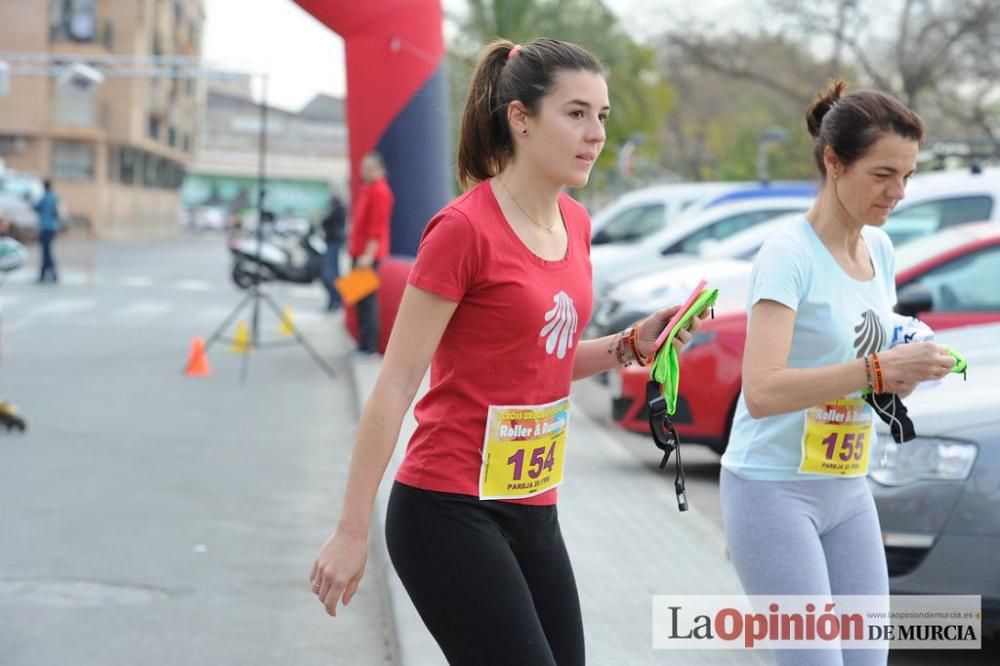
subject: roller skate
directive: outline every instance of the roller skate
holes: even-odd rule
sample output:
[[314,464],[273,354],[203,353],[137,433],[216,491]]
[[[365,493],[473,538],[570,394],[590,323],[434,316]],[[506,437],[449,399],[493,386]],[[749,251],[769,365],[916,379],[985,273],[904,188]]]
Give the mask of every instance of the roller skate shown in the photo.
[[0,427],[4,427],[9,431],[16,429],[22,432],[26,430],[27,424],[23,416],[18,412],[17,408],[6,400],[0,399]]

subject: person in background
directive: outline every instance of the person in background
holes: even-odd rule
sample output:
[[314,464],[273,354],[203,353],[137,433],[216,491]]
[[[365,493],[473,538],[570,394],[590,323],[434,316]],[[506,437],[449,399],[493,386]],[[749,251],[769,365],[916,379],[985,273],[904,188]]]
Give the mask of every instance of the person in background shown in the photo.
[[[360,165],[361,177],[364,185],[361,189],[354,209],[348,250],[355,268],[371,268],[377,271],[379,262],[389,254],[390,222],[394,201],[394,197],[386,178],[386,171],[383,159],[377,152],[370,152],[363,157]],[[376,291],[356,303],[359,332],[359,352],[367,354],[377,353],[380,334]]]
[[42,260],[38,283],[43,283],[51,279],[54,283],[58,281],[57,272],[52,249],[55,236],[59,228],[59,200],[52,190],[51,180],[44,180],[44,192],[41,198],[33,206],[39,217],[39,241],[42,253]]
[[330,296],[325,311],[334,312],[340,309],[341,305],[340,295],[335,286],[334,282],[339,276],[339,258],[345,239],[346,217],[346,209],[338,194],[332,194],[328,210],[322,221],[322,226],[327,249],[325,254],[322,275],[323,283]]

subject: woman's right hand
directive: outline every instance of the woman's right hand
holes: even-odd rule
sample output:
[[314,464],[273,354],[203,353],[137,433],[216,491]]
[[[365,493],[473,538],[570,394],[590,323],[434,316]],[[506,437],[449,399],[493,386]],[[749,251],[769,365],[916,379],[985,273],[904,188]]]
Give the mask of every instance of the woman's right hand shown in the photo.
[[338,527],[326,541],[318,554],[310,575],[313,590],[329,615],[336,616],[338,603],[342,601],[345,607],[349,604],[357,589],[365,570],[368,549],[367,531],[352,532]]
[[887,351],[878,354],[883,374],[885,393],[902,393],[923,381],[941,379],[949,373],[956,360],[949,354],[946,347],[933,342],[916,342],[898,345]]

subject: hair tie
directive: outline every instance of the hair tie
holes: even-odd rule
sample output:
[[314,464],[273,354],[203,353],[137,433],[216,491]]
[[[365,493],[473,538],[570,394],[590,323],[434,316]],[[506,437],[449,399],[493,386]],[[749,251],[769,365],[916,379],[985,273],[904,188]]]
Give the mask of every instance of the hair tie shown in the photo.
[[517,44],[511,48],[506,59],[511,60],[521,51],[522,47],[520,44]]

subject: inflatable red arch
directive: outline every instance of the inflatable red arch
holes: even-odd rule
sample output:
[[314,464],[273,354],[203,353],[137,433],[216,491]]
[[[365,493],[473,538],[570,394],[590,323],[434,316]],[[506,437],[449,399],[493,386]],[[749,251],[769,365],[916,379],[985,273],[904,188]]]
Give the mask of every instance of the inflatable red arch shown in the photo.
[[[357,168],[363,154],[375,149],[384,157],[396,201],[392,221],[392,255],[380,267],[379,309],[381,334],[380,351],[385,349],[412,260],[426,222],[451,198],[453,187],[449,139],[449,100],[442,29],[443,15],[440,0],[295,0],[297,4],[345,40],[347,79],[346,107],[352,179],[351,190],[358,191]],[[357,337],[355,309],[348,308],[346,326]]]
[[377,149],[385,159],[396,201],[392,224],[392,254],[414,256],[422,230],[431,216],[449,200],[452,193],[451,162],[449,144],[449,102],[442,28],[443,14],[440,0],[295,0],[297,4],[344,39],[346,53],[347,87],[346,106],[353,193],[357,187],[357,166],[365,153]]

